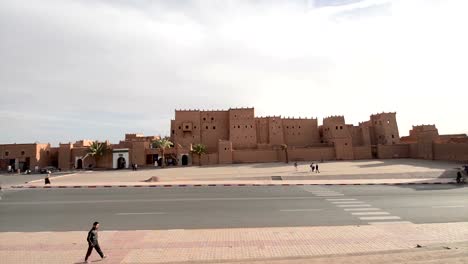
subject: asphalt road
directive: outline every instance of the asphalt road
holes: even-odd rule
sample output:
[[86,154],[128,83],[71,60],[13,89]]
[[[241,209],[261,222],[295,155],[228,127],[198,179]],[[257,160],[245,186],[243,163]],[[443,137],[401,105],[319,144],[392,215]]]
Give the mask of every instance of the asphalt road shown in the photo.
[[9,190],[4,192],[0,201],[0,232],[17,231],[68,231],[87,230],[93,221],[101,221],[103,230],[187,229],[216,228],[302,226],[364,225],[372,224],[402,222],[419,223],[439,223],[468,221],[468,186],[444,185],[403,185],[401,186],[295,186],[273,187],[202,187],[180,188],[122,188],[100,189],[57,189]]

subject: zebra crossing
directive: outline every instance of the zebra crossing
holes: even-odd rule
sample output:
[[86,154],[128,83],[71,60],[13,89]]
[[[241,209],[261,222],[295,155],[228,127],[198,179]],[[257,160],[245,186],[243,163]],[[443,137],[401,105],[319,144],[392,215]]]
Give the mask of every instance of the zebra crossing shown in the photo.
[[402,220],[400,216],[391,215],[391,213],[385,211],[379,208],[375,207],[369,203],[353,198],[345,197],[344,198],[345,194],[335,191],[319,186],[302,186],[301,188],[306,191],[309,192],[318,197],[323,197],[329,202],[338,208],[342,209],[346,212],[351,214],[353,217],[357,217],[358,219],[371,225],[388,224],[400,224],[404,223],[408,224],[412,224],[411,222]]

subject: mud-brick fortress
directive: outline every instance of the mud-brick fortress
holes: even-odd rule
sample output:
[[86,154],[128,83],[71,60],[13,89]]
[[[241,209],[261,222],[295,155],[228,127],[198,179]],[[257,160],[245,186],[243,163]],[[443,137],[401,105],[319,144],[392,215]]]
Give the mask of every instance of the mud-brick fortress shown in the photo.
[[346,124],[344,116],[331,116],[323,119],[322,125],[318,126],[318,120],[313,118],[284,118],[280,116],[256,117],[254,108],[237,108],[221,111],[175,110],[175,119],[171,121],[171,139],[179,148],[180,154],[189,152],[191,145],[199,143],[207,146],[209,154],[202,157],[202,164],[223,164],[253,162],[273,162],[286,161],[286,154],[291,161],[302,161],[341,160],[403,158],[414,158],[456,160],[464,161],[468,160],[468,135],[451,135],[439,136],[437,130],[434,125],[414,126],[408,137],[400,138],[396,117],[396,113],[383,113],[371,115],[369,121],[361,122],[358,126]]
[[[449,135],[440,135],[435,125],[415,125],[406,137],[400,137],[395,113],[383,113],[371,115],[370,119],[357,125],[346,124],[344,116],[332,116],[324,118],[321,126],[315,118],[286,118],[279,116],[256,117],[254,108],[232,108],[228,110],[207,111],[193,110],[175,110],[175,117],[171,122],[170,140],[174,143],[174,147],[164,152],[167,165],[184,166],[200,163],[198,156],[191,153],[192,146],[200,143],[207,146],[208,153],[201,156],[201,164],[205,165],[241,163],[299,161],[343,160],[411,158],[434,160],[446,160],[468,162],[468,138],[467,134]],[[9,167],[22,170],[54,166],[63,170],[94,168],[121,169],[129,168],[130,164],[136,164],[140,167],[161,165],[162,161],[161,151],[152,147],[152,142],[160,136],[146,136],[139,134],[126,134],[125,139],[116,144],[108,143],[110,150],[104,157],[94,158],[86,155],[88,147],[93,143],[89,140],[80,140],[73,143],[62,143],[57,147],[53,147],[49,144],[8,144],[0,145],[0,170],[5,170]]]

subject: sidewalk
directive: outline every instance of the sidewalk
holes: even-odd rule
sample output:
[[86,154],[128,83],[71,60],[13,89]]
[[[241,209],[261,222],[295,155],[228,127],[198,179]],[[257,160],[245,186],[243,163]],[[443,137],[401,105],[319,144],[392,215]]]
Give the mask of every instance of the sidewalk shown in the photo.
[[[434,161],[400,159],[396,160],[378,160],[333,162],[319,163],[321,173],[312,173],[307,162],[300,163],[296,172],[293,164],[277,163],[242,164],[196,167],[172,167],[161,169],[148,169],[136,171],[126,170],[102,171],[85,171],[64,176],[51,178],[52,186],[79,186],[83,187],[92,186],[156,186],[166,185],[170,186],[191,185],[254,185],[287,184],[291,185],[304,184],[405,184],[428,183],[450,183],[454,181],[456,174],[454,168],[461,165],[455,163]],[[43,186],[43,180],[30,181],[26,186]],[[155,180],[151,182],[145,182],[151,178]]]
[[[316,227],[252,228],[196,230],[115,231],[100,231],[100,245],[109,258],[99,263],[279,263],[378,263],[386,258],[394,261],[386,263],[402,263],[406,256],[400,254],[382,253],[382,251],[414,249],[418,244],[424,247],[418,251],[412,250],[407,257],[417,259],[430,253],[430,260],[435,260],[439,255],[445,258],[449,255],[467,260],[467,251],[442,251],[439,247],[430,252],[420,253],[428,246],[439,244],[468,243],[468,222],[459,223],[429,224],[393,224],[350,226]],[[82,263],[87,246],[86,241],[86,231],[70,232],[6,233],[0,233],[0,258],[3,263]],[[326,258],[328,262],[320,262],[325,259],[315,257],[333,255],[335,256]],[[99,259],[95,251],[91,257],[93,262]],[[350,258],[358,260],[358,262],[349,262]],[[379,255],[362,255],[379,252]],[[356,257],[348,254],[361,254]]]

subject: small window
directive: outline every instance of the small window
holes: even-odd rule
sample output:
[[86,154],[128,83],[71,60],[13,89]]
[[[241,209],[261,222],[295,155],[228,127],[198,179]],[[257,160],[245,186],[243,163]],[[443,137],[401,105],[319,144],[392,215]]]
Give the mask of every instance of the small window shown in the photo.
[[341,131],[343,128],[343,126],[340,126]]
[[240,125],[238,125],[238,128],[240,128]]
[[25,153],[25,151],[21,151],[21,155],[24,155]]
[[392,138],[395,138],[393,134],[392,133]]
[[49,156],[50,154],[50,152],[48,151],[46,151],[46,155]]
[[345,143],[345,146],[349,145],[347,144],[349,143]]
[[227,150],[227,148],[224,149]]
[[214,131],[216,128],[216,126],[213,126]]
[[338,130],[338,126],[336,126],[336,130]]
[[181,129],[181,126],[179,126],[179,129]]
[[187,125],[186,124],[185,129],[188,129],[190,127]]
[[206,118],[204,116],[203,120],[206,121]]
[[211,120],[214,121],[214,118],[212,116]]
[[207,127],[206,125],[206,129],[209,129],[208,125]]
[[5,156],[9,156],[9,152],[7,150],[5,153]]
[[195,129],[198,127],[194,126],[194,130]]
[[175,130],[172,130],[172,134],[175,134]]
[[251,128],[253,128],[253,125],[251,125]]
[[301,126],[298,127],[301,128]]
[[294,126],[291,127],[294,129]]
[[287,126],[287,129],[289,129],[289,126]]

